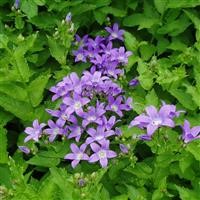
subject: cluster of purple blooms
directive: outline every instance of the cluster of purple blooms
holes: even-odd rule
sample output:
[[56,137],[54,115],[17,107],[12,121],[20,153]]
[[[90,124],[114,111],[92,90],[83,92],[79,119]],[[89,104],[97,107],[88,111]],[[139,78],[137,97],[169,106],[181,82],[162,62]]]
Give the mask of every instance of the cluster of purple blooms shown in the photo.
[[[80,79],[74,72],[65,77],[55,86],[49,90],[53,93],[52,102],[60,98],[61,104],[57,110],[53,110],[47,109],[47,112],[52,116],[52,120],[49,120],[47,125],[43,123],[39,124],[38,120],[34,120],[33,127],[28,127],[24,130],[27,135],[24,141],[25,143],[31,140],[38,142],[41,137],[48,137],[49,142],[53,142],[60,137],[73,141],[70,146],[71,152],[66,155],[64,159],[73,161],[70,163],[74,169],[82,159],[91,163],[99,161],[102,167],[108,166],[108,159],[116,157],[117,153],[110,149],[110,145],[115,137],[120,136],[121,132],[117,125],[126,112],[131,110],[132,98],[124,98],[123,91],[112,79],[117,79],[119,75],[123,74],[123,70],[118,67],[128,63],[128,58],[132,53],[128,51],[126,52],[124,47],[113,48],[113,40],[117,39],[123,41],[123,30],[119,30],[118,24],[114,24],[112,28],[105,27],[110,36],[104,37],[98,36],[94,39],[88,37],[87,35],[81,38],[76,34],[76,41],[79,45],[79,49],[73,52],[75,56],[75,62],[85,62],[89,61],[92,65],[89,71],[84,71]],[[182,111],[177,111],[175,106],[163,103],[162,107],[158,110],[153,106],[146,107],[146,112],[134,118],[130,123],[130,127],[136,126],[142,129],[146,129],[146,134],[140,135],[140,139],[145,140],[151,140],[156,130],[163,126],[172,128],[175,127],[174,118],[179,116]],[[189,123],[186,119],[182,127],[183,131],[182,139],[185,143],[200,138],[200,126],[196,126],[191,129]],[[129,86],[135,86],[139,84],[138,78],[134,78],[129,82]],[[124,153],[128,153],[128,147],[123,144],[119,144],[120,150]],[[26,146],[19,146],[20,150],[27,154],[31,152]],[[66,17],[66,22],[71,22],[71,12]]]
[[[98,71],[92,73],[88,71],[85,71],[80,79],[76,73],[71,73],[55,86],[54,86],[49,90],[54,93],[52,100],[62,99],[59,109],[55,110],[46,109],[47,111],[55,120],[48,120],[48,128],[44,123],[40,124],[37,119],[33,123],[33,127],[29,127],[24,130],[27,135],[24,142],[31,140],[38,142],[40,137],[43,135],[47,136],[50,142],[52,142],[60,136],[74,140],[75,143],[70,144],[72,153],[66,154],[65,159],[72,160],[72,167],[74,167],[82,160],[86,160],[92,163],[99,161],[102,167],[106,167],[108,163],[108,159],[111,158],[116,157],[117,154],[109,148],[112,138],[121,134],[120,130],[115,126],[123,116],[125,111],[132,110],[131,106],[132,98],[124,98],[122,89],[108,77],[103,75]],[[77,143],[82,144],[78,147]]]
[[[156,107],[152,106],[149,106],[145,108],[146,113],[143,113],[133,119],[130,124],[130,127],[136,126],[142,129],[146,129],[146,134],[140,135],[140,139],[145,140],[151,140],[153,135],[156,131],[158,129],[161,127],[168,127],[172,128],[176,126],[173,120],[174,118],[179,116],[179,114],[185,111],[176,111],[176,109],[175,105],[171,105],[163,103],[163,104],[159,110],[159,112]],[[181,130],[183,130],[182,139],[185,143],[191,142],[192,140],[199,139],[200,137],[200,126],[196,126],[190,129],[190,125],[189,121],[185,120]]]
[[105,28],[109,35],[105,37],[99,36],[93,39],[86,35],[82,38],[80,36],[76,35],[76,42],[79,46],[78,50],[74,51],[73,52],[73,53],[75,57],[75,62],[89,62],[92,64],[91,69],[92,74],[96,71],[100,71],[104,75],[117,79],[118,76],[123,74],[124,73],[123,69],[119,69],[121,65],[126,65],[128,62],[128,57],[133,53],[129,51],[126,51],[124,47],[122,46],[118,48],[114,47],[114,45],[113,41],[118,40],[123,41],[124,39],[123,38],[124,30],[120,30],[118,25],[119,24],[115,23],[112,28],[108,27]]

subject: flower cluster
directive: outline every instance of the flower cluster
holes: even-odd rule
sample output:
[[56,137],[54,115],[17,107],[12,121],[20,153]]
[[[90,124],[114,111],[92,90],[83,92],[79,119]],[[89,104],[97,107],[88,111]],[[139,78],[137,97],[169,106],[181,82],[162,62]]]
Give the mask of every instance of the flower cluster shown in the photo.
[[45,124],[40,124],[36,119],[33,123],[33,127],[29,127],[24,130],[27,135],[24,141],[26,142],[32,139],[37,142],[42,135],[46,135],[52,143],[57,137],[61,136],[67,139],[71,139],[82,144],[79,148],[76,143],[71,144],[72,153],[67,154],[64,158],[72,160],[72,167],[74,167],[82,160],[87,160],[90,162],[95,162],[99,161],[102,167],[107,167],[108,159],[115,157],[117,154],[113,151],[109,149],[110,141],[113,137],[118,136],[120,132],[116,125],[124,115],[124,111],[128,111],[131,110],[131,98],[126,99],[123,95],[122,89],[108,77],[103,75],[98,71],[92,73],[88,71],[85,71],[80,79],[74,72],[66,77],[55,86],[54,86],[49,90],[54,93],[51,100],[55,101],[58,98],[62,100],[59,109],[55,110],[47,109],[47,112],[52,116],[54,120],[48,120],[48,127],[44,129]]
[[[185,112],[183,111],[176,111],[176,109],[175,105],[171,105],[163,103],[159,111],[153,106],[149,106],[145,108],[146,113],[142,113],[141,115],[137,116],[131,121],[130,126],[131,127],[136,126],[142,129],[146,129],[147,133],[139,136],[141,140],[151,140],[153,135],[157,129],[164,126],[165,127],[171,127],[171,128],[175,127],[175,124],[173,120],[174,118],[179,116],[181,112]],[[183,130],[182,139],[185,143],[191,142],[192,140],[199,139],[200,137],[200,126],[196,126],[192,128],[190,128],[190,124],[188,120],[185,120],[181,130]]]
[[82,38],[80,38],[77,34],[76,37],[76,42],[79,46],[78,50],[72,52],[75,56],[75,62],[85,62],[89,61],[92,65],[91,70],[91,72],[100,71],[104,75],[117,79],[118,76],[123,74],[123,69],[120,69],[119,66],[128,64],[128,57],[133,54],[129,51],[126,51],[124,47],[122,46],[118,48],[114,47],[113,41],[118,40],[124,41],[123,40],[123,38],[124,30],[120,30],[118,25],[119,24],[115,23],[112,28],[108,27],[105,28],[106,30],[109,34],[107,37],[97,36],[97,37],[93,39],[86,35]]

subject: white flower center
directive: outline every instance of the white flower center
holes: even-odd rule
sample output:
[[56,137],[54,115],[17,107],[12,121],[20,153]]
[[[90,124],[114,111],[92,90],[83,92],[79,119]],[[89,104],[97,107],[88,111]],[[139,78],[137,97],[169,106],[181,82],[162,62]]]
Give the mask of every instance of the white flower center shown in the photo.
[[59,133],[59,128],[55,128],[53,131],[53,135],[58,135]]
[[106,158],[106,151],[104,150],[100,150],[98,153],[99,158],[101,159]]
[[76,156],[77,161],[78,160],[81,160],[83,156],[83,154],[82,153],[78,153]]
[[102,140],[104,137],[101,135],[97,135],[95,138],[97,141]]
[[76,130],[77,134],[80,135],[81,135],[81,128],[79,126]]
[[88,119],[88,121],[95,121],[96,120],[96,116],[90,116],[86,119]]
[[162,120],[159,118],[155,118],[154,120],[153,118],[152,125],[153,125],[157,126],[161,124],[162,124]]
[[124,61],[124,57],[123,56],[119,56],[118,59],[120,62]]
[[75,110],[77,110],[81,108],[82,106],[81,102],[80,101],[76,101],[78,102],[75,102],[74,106]]
[[111,35],[113,38],[117,38],[118,37],[117,33],[113,32]]
[[82,54],[78,54],[77,57],[78,60],[83,60],[83,58],[84,58]]
[[113,105],[112,104],[111,109],[116,112],[118,109],[119,108],[115,105]]
[[62,114],[61,117],[63,120],[67,120],[68,118],[66,114]]

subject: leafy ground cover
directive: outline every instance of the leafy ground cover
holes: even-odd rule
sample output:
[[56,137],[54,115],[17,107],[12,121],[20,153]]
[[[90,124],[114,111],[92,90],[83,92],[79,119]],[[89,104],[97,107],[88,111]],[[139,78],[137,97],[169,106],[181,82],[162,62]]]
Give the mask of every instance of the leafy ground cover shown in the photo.
[[168,199],[198,200],[200,195],[200,127],[200,117],[199,113],[200,103],[200,0],[127,0],[123,1],[119,0],[76,0],[72,1],[58,0],[25,0],[17,1],[0,0],[0,168],[0,199],[11,200],[58,200],[62,199],[73,200],[81,199],[96,200],[142,200],[151,199],[155,200]]

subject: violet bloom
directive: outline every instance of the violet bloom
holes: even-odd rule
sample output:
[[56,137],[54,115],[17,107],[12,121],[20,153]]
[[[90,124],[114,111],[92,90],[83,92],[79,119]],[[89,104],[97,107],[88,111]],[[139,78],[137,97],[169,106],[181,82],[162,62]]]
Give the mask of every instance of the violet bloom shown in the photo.
[[118,76],[123,74],[125,72],[121,69],[118,69],[117,67],[117,63],[115,62],[110,62],[106,67],[104,74],[105,74],[116,79],[118,78]]
[[[59,82],[63,84],[60,86],[64,85],[66,87],[66,91],[69,91],[67,92],[72,91],[78,93],[76,94],[81,94],[82,90],[82,84],[80,79],[76,73],[74,72],[71,73],[71,74],[66,77],[64,77],[62,82]],[[59,87],[59,84],[58,85]]]
[[[127,110],[128,108],[127,106],[129,105],[127,104],[128,105],[122,103],[123,99],[123,97],[122,96],[118,96],[116,99],[112,96],[109,96],[108,99],[108,106],[106,106],[106,110],[109,110],[115,112],[117,114],[121,117],[123,116],[122,110]],[[130,99],[129,98],[128,102],[129,104]]]
[[121,120],[117,120],[116,122],[116,117],[115,116],[111,116],[108,121],[106,117],[107,116],[103,116],[102,120],[103,118],[103,125],[106,129],[107,130],[111,130],[116,123],[120,121]]
[[139,84],[139,80],[136,78],[132,79],[129,83],[129,86],[133,86],[134,87],[138,85]]
[[119,144],[120,150],[125,154],[127,154],[129,150],[129,149],[126,145],[122,144]]
[[50,91],[55,94],[52,96],[52,101],[54,101],[61,97],[66,96],[68,92],[67,88],[65,87],[67,86],[57,87],[59,86],[54,86],[50,88]]
[[80,62],[78,61],[86,62],[86,57],[85,50],[81,47],[82,48],[77,49],[79,50],[73,51],[73,55],[77,57],[75,57],[75,62]]
[[113,158],[117,156],[116,152],[113,151],[109,149],[109,141],[105,141],[101,146],[95,143],[93,143],[90,145],[92,150],[95,153],[90,156],[89,161],[91,163],[99,161],[101,166],[104,168],[108,165],[108,159]]
[[190,124],[188,120],[185,120],[184,123],[183,127],[182,125],[183,133],[182,138],[185,143],[187,143],[200,138],[200,126],[195,126],[192,128],[190,128]]
[[108,33],[110,33],[109,38],[109,40],[113,40],[118,39],[123,41],[124,39],[123,38],[124,30],[120,30],[118,25],[119,24],[115,23],[112,28],[108,27],[105,28]]
[[76,42],[78,43],[80,47],[84,47],[86,44],[88,40],[88,35],[83,36],[83,38],[82,38],[77,34],[76,33],[75,38]]
[[81,145],[80,148],[75,144],[74,143],[70,145],[71,151],[74,153],[70,153],[65,156],[64,159],[73,160],[71,164],[73,168],[75,168],[81,160],[88,160],[89,158],[89,157],[85,152],[84,154],[86,147],[86,145],[84,144]]
[[125,51],[125,48],[123,47],[121,47],[119,48],[117,53],[115,53],[115,56],[110,60],[117,60],[119,63],[126,64],[128,63],[128,57],[132,55],[132,52],[130,51]]
[[65,21],[68,23],[70,23],[72,19],[72,15],[70,11],[66,16]]
[[104,81],[110,78],[106,77],[107,76],[102,76],[102,73],[98,71],[95,71],[93,74],[88,71],[84,71],[86,72],[83,72],[83,75],[81,79],[82,83],[85,83],[83,84],[91,86],[95,86],[99,85],[104,84]]
[[68,106],[66,110],[66,113],[69,115],[75,112],[75,113],[79,115],[83,113],[83,111],[82,107],[90,102],[90,100],[89,99],[85,97],[81,97],[81,96],[75,93],[74,94],[73,98],[69,97],[65,97],[63,101],[65,105],[66,104]]
[[90,107],[88,110],[88,112],[83,113],[82,118],[83,118],[82,125],[84,128],[91,123],[95,123],[99,125],[102,125],[102,121],[101,116],[106,112],[102,106],[103,105],[98,106],[98,105],[95,107]]
[[96,50],[99,50],[100,47],[102,42],[104,41],[104,38],[100,36],[97,36],[94,40],[90,38],[89,38],[87,43],[88,47],[91,47]]
[[66,112],[66,105],[62,105],[61,103],[60,109],[62,110],[54,110],[46,109],[46,110],[51,116],[56,117],[58,118],[56,122],[59,126],[63,127],[67,121],[68,122],[77,123],[77,120],[75,116],[73,115],[68,115]]
[[103,126],[98,126],[96,129],[96,131],[94,128],[90,128],[87,130],[87,134],[88,133],[90,137],[87,138],[86,143],[87,144],[89,144],[95,141],[99,143],[103,143],[101,142],[103,141],[108,137],[115,135],[115,132],[112,130],[105,130],[105,127]]
[[80,125],[74,124],[70,126],[67,126],[68,130],[72,131],[71,132],[68,136],[68,139],[75,138],[76,142],[80,142],[79,141],[83,132],[83,129],[79,126]]
[[[169,115],[170,112],[171,111],[162,107],[161,107],[159,111],[153,106],[149,106],[145,109],[147,114],[142,114],[136,117],[135,118],[130,124],[130,127],[134,126],[138,126],[140,128],[147,128],[147,136],[149,136],[147,139],[153,135],[153,134],[159,127],[164,126],[170,127],[174,127],[175,125],[173,121]],[[170,107],[168,108],[170,109]]]
[[16,9],[18,9],[20,5],[20,0],[15,0],[14,7]]
[[58,135],[66,135],[66,130],[64,129],[56,123],[51,120],[49,120],[48,123],[49,128],[45,129],[44,131],[48,136],[49,134],[49,141],[52,142],[53,142]]
[[30,149],[28,147],[24,146],[18,146],[19,150],[24,153],[27,154],[31,153],[30,152]]
[[38,120],[37,119],[33,121],[33,127],[27,127],[24,132],[29,135],[24,139],[24,142],[27,142],[32,139],[33,140],[37,142],[38,142],[40,137],[41,137],[42,132],[42,128],[46,126],[46,124],[44,123],[39,124]]

